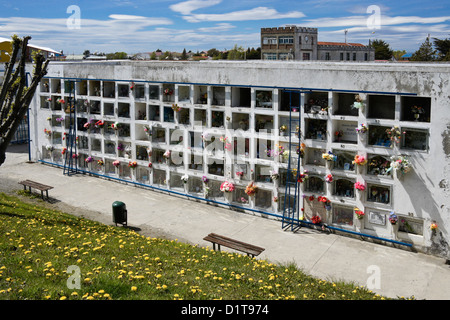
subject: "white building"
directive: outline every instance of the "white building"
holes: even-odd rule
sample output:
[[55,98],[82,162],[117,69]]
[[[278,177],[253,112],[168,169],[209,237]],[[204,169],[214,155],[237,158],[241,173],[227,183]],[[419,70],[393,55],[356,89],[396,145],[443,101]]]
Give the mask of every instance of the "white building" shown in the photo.
[[[412,245],[416,250],[447,256],[450,229],[449,172],[450,167],[449,64],[396,64],[317,62],[234,62],[226,61],[204,62],[142,62],[122,61],[86,62],[51,62],[47,77],[42,81],[30,114],[32,159],[45,163],[60,165],[66,174],[78,171],[171,192],[264,216],[282,220],[282,227],[289,226],[289,222],[311,226],[315,215],[333,231],[367,236],[372,239],[402,245]],[[297,198],[299,214],[287,215],[285,198],[287,181],[295,181],[298,174],[307,171],[308,178],[299,184],[297,197],[292,186],[289,199]],[[392,157],[405,156],[413,169],[406,173],[390,168]],[[391,141],[386,132],[395,126],[399,127],[399,141]],[[229,195],[219,189],[224,181],[232,182],[236,188]],[[255,195],[248,196],[244,190],[252,180],[258,188]],[[363,156],[368,162],[362,165],[354,164],[355,156]],[[388,221],[392,211],[400,220],[395,226]],[[74,93],[76,101],[71,113],[69,102]],[[290,150],[291,158],[280,155],[280,151]],[[365,191],[354,187],[357,182],[365,186]],[[333,162],[323,159],[331,151]],[[167,150],[172,151],[169,161],[164,156]],[[76,135],[76,143],[70,143],[71,134]],[[299,154],[304,155],[296,172]],[[287,127],[287,133],[278,132],[283,125]],[[356,94],[362,99],[361,104],[355,103]],[[356,131],[365,125],[367,132]],[[360,220],[355,213],[365,213]],[[74,92],[70,91],[71,83],[75,83]],[[180,111],[174,111],[173,105],[180,107]]]

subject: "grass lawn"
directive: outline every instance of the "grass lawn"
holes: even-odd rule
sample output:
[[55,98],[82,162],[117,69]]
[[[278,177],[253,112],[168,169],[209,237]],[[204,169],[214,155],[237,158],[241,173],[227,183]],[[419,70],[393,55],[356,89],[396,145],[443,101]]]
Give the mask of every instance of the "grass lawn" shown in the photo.
[[380,300],[385,298],[364,288],[347,283],[335,283],[314,278],[306,274],[293,265],[276,265],[263,260],[229,252],[218,252],[206,247],[200,247],[163,239],[145,237],[128,228],[109,226],[61,212],[47,209],[39,205],[40,200],[22,201],[17,197],[0,193],[0,300],[179,300],[211,300],[215,299],[234,300],[269,300],[273,299],[316,300],[321,299],[340,300]]

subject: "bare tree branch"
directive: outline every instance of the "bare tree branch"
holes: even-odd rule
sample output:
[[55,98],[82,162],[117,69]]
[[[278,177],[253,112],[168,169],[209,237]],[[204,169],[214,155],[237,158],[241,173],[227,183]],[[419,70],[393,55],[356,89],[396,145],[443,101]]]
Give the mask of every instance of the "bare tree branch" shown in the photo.
[[[30,37],[25,37],[23,40],[13,35],[12,40],[13,49],[10,61],[6,65],[5,74],[0,93],[0,166],[3,164],[6,158],[6,150],[14,135],[20,123],[24,118],[35,93],[37,87],[42,78],[46,75],[49,62],[39,53],[34,56],[35,64],[35,68],[31,82],[27,87],[26,68],[27,48]],[[20,58],[16,67],[16,63],[20,52]]]

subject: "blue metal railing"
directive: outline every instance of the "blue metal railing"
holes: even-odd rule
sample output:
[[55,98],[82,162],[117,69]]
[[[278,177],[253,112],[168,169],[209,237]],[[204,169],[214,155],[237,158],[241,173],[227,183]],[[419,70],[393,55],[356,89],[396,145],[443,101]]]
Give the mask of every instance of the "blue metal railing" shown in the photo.
[[[284,218],[281,215],[268,212],[261,210],[250,208],[248,208],[232,204],[211,199],[204,198],[172,190],[157,187],[133,181],[123,179],[89,171],[78,168],[78,172],[82,173],[96,176],[125,183],[143,187],[148,188],[159,191],[165,193],[174,194],[180,196],[202,201],[209,203],[226,206],[238,209],[262,214],[278,218]],[[408,247],[414,246],[410,243],[407,243],[385,238],[357,232],[332,226],[326,225],[322,225],[326,228],[332,230],[351,234],[374,239],[387,242],[405,246]],[[54,163],[47,161],[43,160],[39,160],[38,162],[49,165],[56,166],[61,168],[65,167],[63,165]],[[300,223],[305,226],[310,227],[318,226],[311,222],[303,220],[301,220]]]

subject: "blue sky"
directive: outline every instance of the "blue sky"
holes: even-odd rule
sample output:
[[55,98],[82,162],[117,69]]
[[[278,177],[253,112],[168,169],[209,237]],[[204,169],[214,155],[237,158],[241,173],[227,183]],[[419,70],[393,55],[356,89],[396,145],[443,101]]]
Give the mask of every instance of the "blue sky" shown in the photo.
[[33,44],[49,47],[67,54],[79,54],[86,50],[93,52],[109,52],[124,51],[128,53],[149,52],[159,49],[181,52],[185,48],[194,52],[215,48],[219,50],[230,49],[236,44],[245,47],[260,47],[260,29],[264,27],[281,27],[287,25],[293,25],[318,28],[320,41],[345,41],[344,30],[348,30],[347,41],[367,44],[370,40],[381,39],[389,43],[392,49],[414,52],[426,38],[428,34],[437,38],[450,38],[450,0],[432,1],[414,0],[400,1],[308,0],[301,1],[235,0],[88,0],[75,1],[55,0],[42,1],[38,0],[0,0],[0,37],[10,37],[13,33],[20,36],[31,35]]

